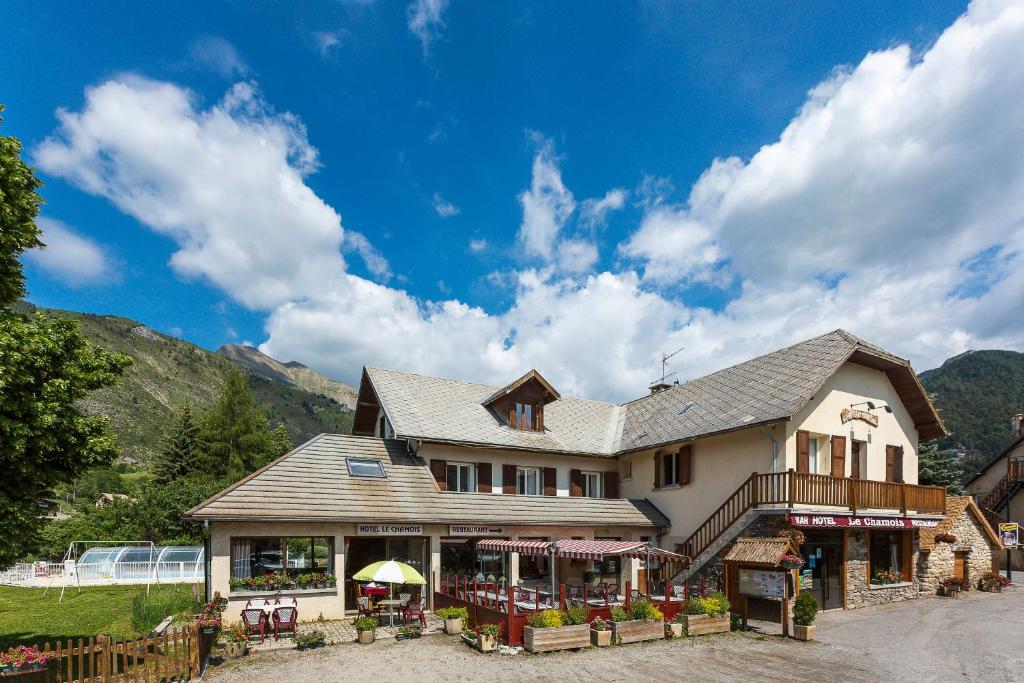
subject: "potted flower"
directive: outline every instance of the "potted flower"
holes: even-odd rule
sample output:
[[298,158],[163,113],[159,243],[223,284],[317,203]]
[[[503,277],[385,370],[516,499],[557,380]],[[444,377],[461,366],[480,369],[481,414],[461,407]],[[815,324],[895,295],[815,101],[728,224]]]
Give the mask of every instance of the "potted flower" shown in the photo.
[[590,623],[590,632],[591,644],[597,647],[608,647],[611,643],[612,633],[611,626],[608,622],[598,616]]
[[[313,629],[306,633],[298,634],[294,637],[297,649],[302,650],[319,648],[324,646],[326,639],[324,632],[318,629]],[[370,641],[373,642],[372,635]],[[363,634],[360,631],[360,637]],[[363,642],[361,638],[359,642]]]
[[795,601],[793,612],[794,630],[794,635],[797,640],[808,641],[814,640],[815,628],[813,624],[817,614],[819,606],[816,600],[810,592],[801,592]]
[[224,649],[225,655],[229,658],[238,658],[246,654],[248,646],[248,633],[241,623],[237,623],[230,626],[224,633],[226,641]]
[[730,604],[725,595],[721,593],[715,593],[705,597],[696,596],[688,600],[686,604],[683,617],[685,634],[691,636],[728,632],[731,627],[729,616]]
[[55,653],[42,652],[36,646],[17,646],[0,653],[0,668],[3,672],[12,674],[25,671],[40,671],[46,668],[47,663],[56,656]]
[[576,607],[564,612],[553,609],[544,610],[533,615],[527,620],[527,624],[524,628],[524,647],[531,652],[543,652],[567,649],[576,649],[589,646],[591,642],[590,626],[587,622],[588,612],[587,607]]
[[643,599],[632,602],[629,612],[620,607],[612,607],[612,615],[613,640],[620,644],[650,640],[661,639],[665,638],[664,621],[664,614],[648,601]]
[[459,607],[442,607],[435,612],[438,617],[444,621],[445,634],[456,635],[462,632],[463,623],[468,622],[468,609]]
[[475,630],[477,635],[476,644],[477,649],[481,652],[491,652],[496,650],[498,641],[500,637],[502,628],[500,624],[487,624],[478,626]]
[[803,558],[797,555],[787,554],[782,556],[780,563],[782,567],[787,570],[793,570],[798,569],[803,566],[804,562]]
[[983,591],[990,592],[1002,592],[1002,587],[1009,585],[1009,580],[1000,574],[990,571],[986,571],[979,581],[978,588]]
[[399,629],[396,638],[397,640],[412,639],[420,638],[422,634],[421,627],[418,623],[402,626]]
[[793,546],[798,548],[805,543],[805,535],[800,529],[793,527],[788,527],[778,531],[777,537],[788,538]]
[[954,544],[957,540],[956,536],[952,534],[947,532],[936,535],[934,541],[941,543]]
[[377,619],[373,617],[358,617],[353,623],[358,635],[358,642],[362,644],[372,644],[375,639],[375,631],[378,627],[379,623]]

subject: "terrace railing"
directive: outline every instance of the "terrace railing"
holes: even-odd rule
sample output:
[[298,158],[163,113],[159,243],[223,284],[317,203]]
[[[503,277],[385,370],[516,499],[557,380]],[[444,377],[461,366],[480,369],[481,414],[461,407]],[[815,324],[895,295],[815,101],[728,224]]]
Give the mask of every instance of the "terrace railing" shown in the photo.
[[897,510],[904,516],[910,511],[922,514],[945,514],[946,491],[944,487],[924,486],[901,483],[837,477],[826,475],[798,473],[791,469],[785,472],[764,474],[754,473],[706,519],[680,547],[680,552],[694,559],[710,546],[750,509],[761,506],[783,506],[791,508],[798,505],[846,508],[854,514],[864,510]]

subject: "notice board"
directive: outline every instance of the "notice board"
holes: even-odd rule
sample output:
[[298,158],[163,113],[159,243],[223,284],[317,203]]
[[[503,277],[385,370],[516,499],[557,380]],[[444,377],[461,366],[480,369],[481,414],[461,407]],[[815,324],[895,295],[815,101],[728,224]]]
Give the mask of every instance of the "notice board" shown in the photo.
[[741,569],[738,576],[739,592],[745,595],[764,598],[782,599],[785,595],[786,577],[786,571],[774,571],[754,569]]

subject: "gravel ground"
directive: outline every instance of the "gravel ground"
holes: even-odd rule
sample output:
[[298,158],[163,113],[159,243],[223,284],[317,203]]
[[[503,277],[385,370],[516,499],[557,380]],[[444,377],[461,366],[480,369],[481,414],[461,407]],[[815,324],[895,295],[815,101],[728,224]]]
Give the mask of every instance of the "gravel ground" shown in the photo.
[[1014,589],[1000,595],[973,592],[960,600],[934,598],[848,612],[830,612],[819,617],[818,642],[804,643],[773,636],[733,634],[541,655],[520,654],[512,656],[476,653],[454,637],[435,635],[412,641],[379,641],[369,646],[344,644],[309,652],[285,651],[261,653],[208,669],[206,679],[219,683],[285,680],[291,683],[349,680],[390,680],[403,673],[424,680],[468,681],[501,680],[559,681],[582,677],[595,680],[628,680],[640,678],[720,680],[750,679],[761,681],[821,680],[826,673],[829,681],[889,681],[1013,680],[1024,667],[1024,660],[1017,653],[1024,634],[1024,590]]

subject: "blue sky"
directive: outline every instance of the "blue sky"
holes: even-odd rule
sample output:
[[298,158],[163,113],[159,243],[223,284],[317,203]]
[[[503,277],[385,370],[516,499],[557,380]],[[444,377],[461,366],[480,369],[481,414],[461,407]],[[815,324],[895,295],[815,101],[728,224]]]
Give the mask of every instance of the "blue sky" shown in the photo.
[[535,365],[573,393],[624,400],[642,392],[660,352],[687,346],[676,366],[685,378],[841,325],[910,358],[922,369],[966,348],[1022,346],[1022,327],[1006,323],[1000,309],[1021,300],[1018,266],[1022,205],[1006,197],[1021,186],[1021,127],[1009,114],[1024,104],[1014,84],[1021,61],[1019,2],[821,3],[471,3],[419,0],[395,2],[103,4],[7,4],[0,67],[0,99],[8,108],[2,133],[19,136],[45,182],[43,220],[52,252],[26,258],[31,300],[41,305],[123,315],[208,347],[245,341],[351,381],[365,363],[499,382]]

